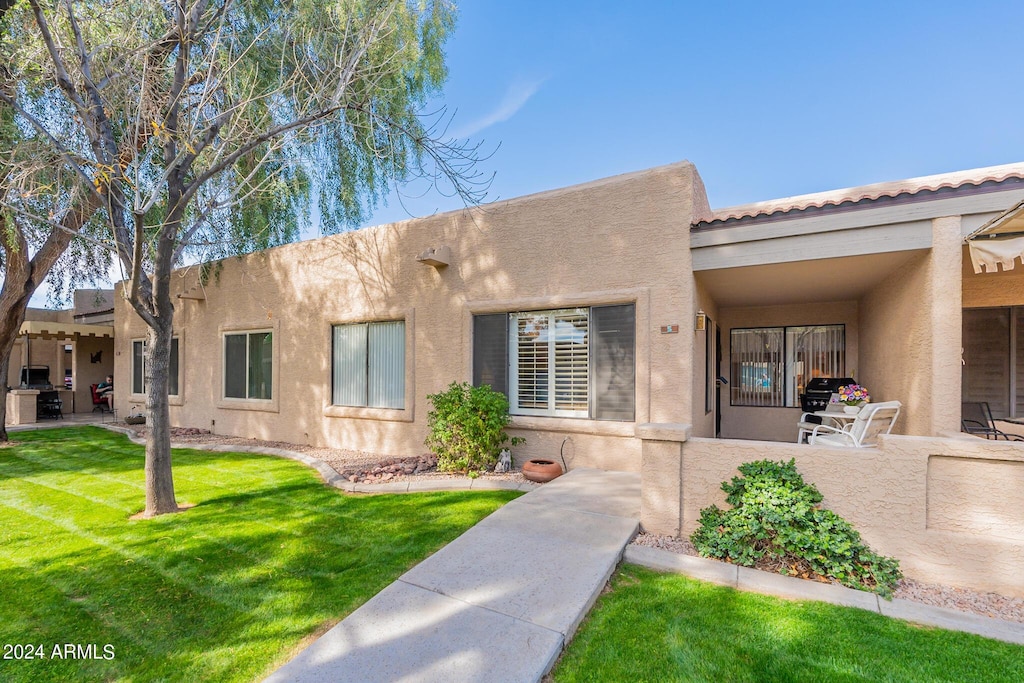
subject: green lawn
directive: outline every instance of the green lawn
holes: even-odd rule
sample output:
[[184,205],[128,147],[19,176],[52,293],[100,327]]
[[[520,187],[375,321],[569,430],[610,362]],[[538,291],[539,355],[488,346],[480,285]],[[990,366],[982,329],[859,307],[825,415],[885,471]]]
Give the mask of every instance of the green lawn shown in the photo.
[[[0,660],[0,681],[108,680],[155,681],[248,681],[260,678],[288,659],[305,639],[339,620],[411,567],[518,494],[510,492],[453,492],[352,498],[325,486],[312,470],[291,461],[259,455],[175,450],[174,471],[178,501],[196,504],[190,511],[149,520],[129,521],[144,505],[143,449],[122,436],[96,428],[82,427],[13,434],[14,446],[0,449],[0,644],[43,645],[45,660]],[[100,659],[52,659],[54,644],[95,644]],[[102,659],[107,644],[113,645],[114,659]]]
[[625,564],[612,580],[612,591],[601,598],[554,671],[556,683],[579,681],[704,681],[727,682],[762,681],[813,681],[828,682],[879,681],[1024,682],[1024,648],[967,634],[919,627],[866,611],[814,602],[791,602],[714,585],[671,574],[662,574]]

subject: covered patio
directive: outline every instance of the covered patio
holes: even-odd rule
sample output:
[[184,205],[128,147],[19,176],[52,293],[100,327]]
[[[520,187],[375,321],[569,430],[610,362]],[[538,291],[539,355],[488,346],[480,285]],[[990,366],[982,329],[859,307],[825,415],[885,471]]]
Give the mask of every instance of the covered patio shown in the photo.
[[[7,425],[32,424],[38,420],[37,403],[40,392],[55,394],[58,401],[57,409],[63,417],[76,414],[91,414],[94,408],[90,385],[100,383],[113,372],[113,326],[109,325],[35,319],[26,321],[21,325],[19,338],[12,353],[7,385],[10,389],[7,401]],[[30,309],[29,316],[60,318],[67,311],[38,311]]]
[[[1024,406],[1024,342],[1024,312],[1024,270],[1007,271],[1005,258],[999,272],[974,275],[966,242],[983,234],[1018,239],[1024,252],[1024,165],[1016,164],[825,192],[717,210],[694,224],[690,236],[696,308],[710,319],[705,332],[697,332],[694,357],[694,436],[793,442],[796,438],[801,395],[812,377],[851,378],[869,390],[872,401],[899,401],[903,408],[893,433],[926,436],[951,435],[961,431],[961,401],[977,394],[981,382],[1012,377],[1012,385],[986,386],[987,395],[999,394],[998,416],[1015,416]],[[988,338],[975,340],[968,330],[993,328],[986,322],[975,326],[974,317],[1005,317],[1004,348],[994,361],[992,352],[967,352],[992,347]],[[986,370],[972,374],[970,368],[984,358]],[[995,313],[973,313],[994,307],[1005,309]]]

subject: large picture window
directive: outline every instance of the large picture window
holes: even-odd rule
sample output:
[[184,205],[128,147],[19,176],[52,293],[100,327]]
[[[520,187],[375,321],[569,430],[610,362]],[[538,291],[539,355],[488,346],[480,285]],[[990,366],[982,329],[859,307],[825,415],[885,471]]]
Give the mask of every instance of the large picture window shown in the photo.
[[963,362],[962,400],[966,402],[988,402],[994,418],[1014,418],[1024,415],[1024,307],[999,307],[1001,308],[965,309],[962,318]]
[[[146,352],[147,344],[145,340],[132,340],[132,394],[146,394],[148,390],[148,383],[146,379]],[[178,396],[179,392],[179,341],[176,336],[171,342],[168,377],[168,396]]]
[[635,409],[635,308],[633,304],[474,316],[474,384],[487,384],[509,396],[510,410],[513,414],[619,420],[633,420]]
[[273,336],[271,331],[250,332],[224,335],[224,394],[225,398],[268,400],[272,400]]
[[812,326],[732,329],[730,335],[731,376],[731,406],[800,407],[799,398],[809,380],[818,377],[843,377],[845,373],[845,325],[818,325]]
[[393,321],[357,324],[337,325],[333,327],[333,338],[332,405],[355,406],[379,408],[404,409],[405,400],[405,321]]

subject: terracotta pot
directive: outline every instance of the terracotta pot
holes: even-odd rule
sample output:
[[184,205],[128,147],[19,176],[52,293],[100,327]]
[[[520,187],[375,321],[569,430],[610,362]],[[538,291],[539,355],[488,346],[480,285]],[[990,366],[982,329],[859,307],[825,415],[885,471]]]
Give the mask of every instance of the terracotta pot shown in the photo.
[[560,464],[550,460],[540,459],[532,459],[523,464],[522,470],[524,477],[528,480],[538,483],[544,483],[550,481],[564,473]]

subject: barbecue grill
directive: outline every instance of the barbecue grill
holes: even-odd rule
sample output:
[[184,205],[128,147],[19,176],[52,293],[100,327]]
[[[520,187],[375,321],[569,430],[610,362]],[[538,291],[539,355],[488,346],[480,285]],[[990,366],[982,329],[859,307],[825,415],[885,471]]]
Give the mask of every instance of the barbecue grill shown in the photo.
[[801,407],[804,412],[813,412],[825,410],[833,393],[838,393],[840,387],[857,383],[851,378],[813,378],[808,382],[804,393],[800,395]]
[[25,389],[52,390],[53,386],[50,381],[50,370],[49,366],[43,365],[32,365],[30,366],[22,366],[20,377],[20,388]]

